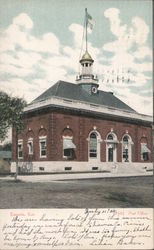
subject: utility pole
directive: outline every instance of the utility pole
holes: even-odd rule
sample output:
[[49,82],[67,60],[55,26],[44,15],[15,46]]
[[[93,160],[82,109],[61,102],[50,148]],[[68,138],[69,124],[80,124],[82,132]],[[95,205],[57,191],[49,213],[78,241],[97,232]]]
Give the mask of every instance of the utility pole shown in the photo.
[[18,172],[18,128],[16,128],[16,167],[15,180],[17,180]]

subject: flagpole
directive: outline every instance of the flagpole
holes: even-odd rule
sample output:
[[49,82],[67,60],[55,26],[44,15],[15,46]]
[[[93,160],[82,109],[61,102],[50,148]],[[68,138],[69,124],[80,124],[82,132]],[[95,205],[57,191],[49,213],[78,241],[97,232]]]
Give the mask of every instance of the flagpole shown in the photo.
[[85,12],[86,24],[86,53],[87,51],[87,8],[85,8]]

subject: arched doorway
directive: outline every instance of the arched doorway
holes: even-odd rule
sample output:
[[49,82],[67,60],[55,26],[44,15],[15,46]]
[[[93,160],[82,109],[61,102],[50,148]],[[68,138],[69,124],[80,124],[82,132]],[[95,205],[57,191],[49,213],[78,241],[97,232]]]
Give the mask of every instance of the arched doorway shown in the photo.
[[118,144],[117,136],[113,133],[109,133],[106,140],[106,161],[109,162],[117,162],[117,142]]

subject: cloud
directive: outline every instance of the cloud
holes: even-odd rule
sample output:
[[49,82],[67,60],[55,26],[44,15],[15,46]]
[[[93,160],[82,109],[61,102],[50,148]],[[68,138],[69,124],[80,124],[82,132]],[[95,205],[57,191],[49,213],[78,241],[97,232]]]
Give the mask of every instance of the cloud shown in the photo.
[[69,26],[69,30],[74,34],[73,37],[74,42],[74,46],[80,49],[81,48],[82,36],[81,34],[83,34],[83,28],[82,26],[78,24],[73,23]]
[[28,94],[28,99],[34,98],[35,94],[34,92],[38,91],[37,90],[37,86],[32,85],[28,82],[20,78],[15,78],[15,77],[5,81],[1,81],[0,86],[4,91],[5,88],[5,90],[8,94],[13,95],[19,97],[21,97],[27,100],[27,96]]
[[[4,89],[9,93],[13,93],[18,96],[23,97],[29,102],[31,101],[58,80],[75,81],[75,77],[79,70],[79,57],[84,52],[81,48],[83,29],[81,25],[73,23],[68,27],[68,31],[72,40],[72,46],[65,46],[53,32],[45,33],[38,37],[33,35],[33,29],[35,25],[30,17],[26,13],[22,13],[13,19],[11,24],[5,30],[1,31],[0,38],[0,89]],[[120,17],[120,11],[115,8],[110,8],[105,11],[104,15],[109,21],[110,27],[110,31],[113,35],[114,39],[98,49],[92,43],[88,42],[88,49],[95,62],[94,68],[100,78],[100,89],[112,91],[120,98],[127,102],[139,111],[142,108],[147,113],[149,113],[151,99],[145,98],[146,102],[144,103],[144,93],[149,93],[150,89],[148,87],[145,92],[145,87],[151,80],[151,76],[146,77],[145,72],[151,72],[152,67],[151,54],[151,50],[147,44],[149,29],[145,21],[138,17],[134,17],[129,25],[123,23]],[[128,68],[130,81],[129,84],[121,80],[116,82],[117,76],[128,78]],[[135,94],[132,89],[138,87],[141,89]],[[90,30],[88,30],[89,36],[91,35]],[[105,55],[110,52],[110,56]],[[111,81],[114,76],[114,82]],[[139,106],[138,101],[142,103]]]
[[133,29],[133,35],[136,43],[139,45],[145,44],[145,43],[147,40],[148,35],[149,31],[149,27],[147,25],[144,20],[139,17],[135,17],[135,19],[134,17],[132,21]]
[[0,47],[0,89],[5,89],[9,93],[13,93],[18,96],[24,97],[29,102],[33,100],[42,91],[51,86],[52,84],[60,79],[69,80],[68,71],[73,71],[77,70],[79,57],[79,44],[77,44],[78,36],[81,28],[83,27],[79,25],[71,25],[70,30],[73,36],[75,49],[73,49],[70,47],[66,47],[60,44],[59,40],[54,33],[44,33],[41,37],[37,37],[33,35],[33,30],[34,24],[30,17],[26,13],[22,13],[14,18],[12,22],[5,30],[1,32]]
[[[114,39],[110,42],[104,44],[102,54],[105,52],[109,52],[113,54],[105,61],[109,63],[105,69],[103,85],[104,83],[105,87],[113,91],[126,102],[139,112],[143,112],[152,114],[152,96],[146,97],[141,93],[144,93],[146,87],[148,86],[148,93],[152,93],[152,51],[149,47],[147,42],[149,33],[149,27],[142,18],[137,16],[133,17],[129,25],[123,23],[120,17],[120,10],[116,8],[110,8],[104,11],[104,15],[109,21],[111,33],[113,34]],[[115,71],[116,78],[112,75],[111,71]],[[134,87],[139,88],[136,94],[134,91]],[[117,75],[121,80],[117,82]],[[148,72],[150,74],[148,78],[146,74]],[[150,87],[149,81],[151,81],[151,85]],[[121,72],[118,71],[122,68]],[[123,82],[122,79],[126,79]],[[109,74],[106,72],[110,71]]]
[[126,27],[127,29],[126,25],[121,25],[121,21],[119,17],[120,12],[119,9],[114,8],[110,8],[108,9],[104,12],[104,16],[109,19],[110,23],[110,28],[112,33],[117,37],[123,37],[126,31]]
[[[144,59],[147,55],[148,56],[150,57],[152,53],[151,51],[146,44],[149,32],[149,28],[145,22],[144,20],[137,16],[132,19],[131,24],[132,25],[120,24],[122,23],[120,19],[120,12],[118,9],[114,8],[110,8],[105,11],[104,14],[105,17],[108,18],[110,25],[110,29],[112,33],[115,37],[115,40],[104,45],[103,50],[111,52],[115,54],[111,59],[113,63],[128,66],[129,65],[133,67],[135,66],[133,65],[135,57]],[[134,47],[136,47],[136,51],[134,51]]]
[[148,57],[150,58],[148,59],[152,59],[152,51],[149,47],[143,46],[142,46],[138,47],[138,48],[134,53],[134,57],[137,59],[142,59]]
[[13,25],[17,25],[19,27],[27,29],[32,29],[33,27],[33,22],[29,16],[25,13],[21,13],[21,14],[14,18],[13,21]]
[[[149,28],[143,19],[137,16],[132,19],[131,25],[130,27],[127,25],[126,24],[122,25],[121,22],[120,17],[120,13],[119,9],[113,8],[109,8],[104,12],[104,16],[109,19],[110,25],[110,29],[113,35],[115,35],[118,39],[112,43],[110,43],[110,45],[113,44],[114,46],[113,51],[115,51],[115,45],[117,50],[127,50],[131,47],[133,43],[135,43],[140,46],[141,45],[145,44],[147,40],[149,32]],[[117,46],[119,45],[122,45],[122,47]],[[111,50],[111,47],[108,48]]]
[[3,32],[1,34],[0,48],[0,52],[9,51],[7,50],[15,51],[17,47],[27,50],[35,52],[47,52],[53,54],[59,54],[59,41],[55,34],[51,33],[47,33],[42,36],[43,37],[37,38],[31,34],[31,30],[33,27],[33,23],[31,19],[27,14],[23,13],[13,19],[13,23]]

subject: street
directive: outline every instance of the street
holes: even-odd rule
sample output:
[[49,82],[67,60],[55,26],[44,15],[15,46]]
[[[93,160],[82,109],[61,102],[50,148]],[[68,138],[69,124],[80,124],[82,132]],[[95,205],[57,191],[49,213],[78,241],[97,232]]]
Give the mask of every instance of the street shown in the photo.
[[109,178],[77,180],[53,181],[52,182],[40,183],[23,182],[19,181],[15,182],[13,177],[11,181],[1,177],[0,184],[0,209],[13,208],[83,208],[87,207],[92,208],[102,208],[113,207],[117,208],[124,207],[122,208],[137,207],[153,207],[153,176],[144,176],[140,177]]

